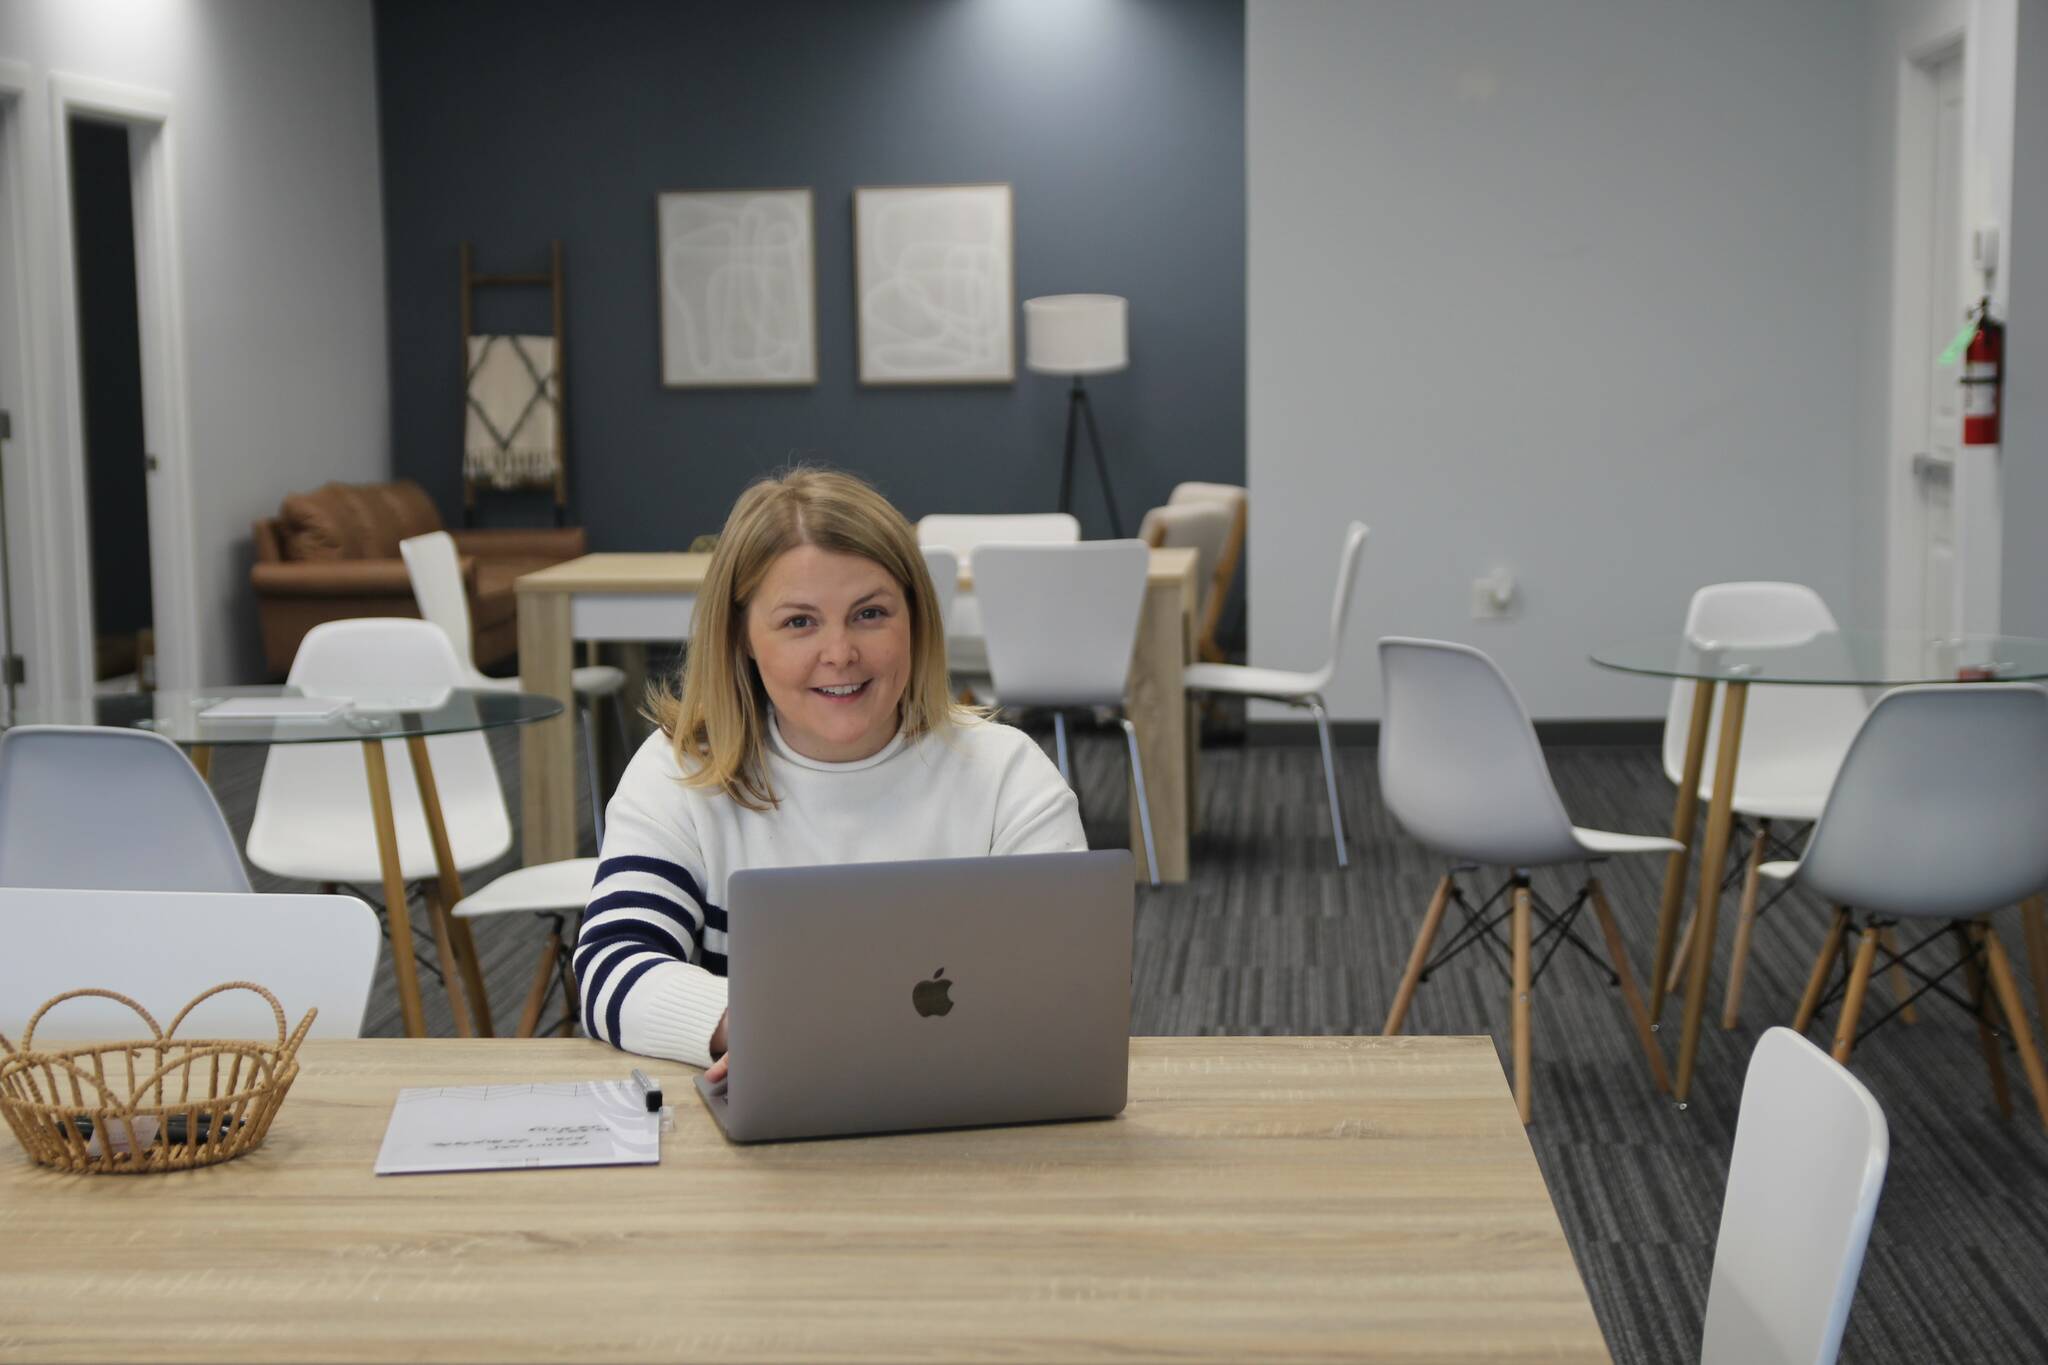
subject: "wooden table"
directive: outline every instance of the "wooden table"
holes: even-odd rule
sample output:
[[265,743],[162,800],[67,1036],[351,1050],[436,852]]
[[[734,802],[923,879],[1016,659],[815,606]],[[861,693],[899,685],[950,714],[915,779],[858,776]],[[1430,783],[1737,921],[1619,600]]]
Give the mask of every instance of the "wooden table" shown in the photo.
[[[643,641],[687,639],[693,598],[702,588],[708,553],[590,554],[523,576],[516,581],[521,687],[561,700],[569,710],[563,719],[529,727],[521,736],[524,857],[528,865],[576,856],[572,643],[577,640]],[[1151,802],[1161,881],[1184,882],[1188,874],[1188,839],[1192,822],[1194,732],[1181,672],[1191,660],[1199,595],[1193,549],[1153,549],[1129,682],[1127,710],[1137,729]],[[1147,873],[1134,801],[1130,840],[1141,880]],[[972,592],[971,573],[962,569],[960,591]]]
[[1486,1038],[1134,1039],[1130,1104],[1118,1120],[749,1147],[728,1146],[687,1085],[690,1068],[645,1061],[678,1099],[661,1166],[375,1178],[370,1170],[399,1086],[623,1076],[626,1059],[591,1041],[373,1040],[305,1044],[302,1074],[261,1150],[215,1169],[152,1176],[79,1178],[32,1168],[10,1139],[0,1157],[0,1359],[23,1360],[387,1361],[1281,1359],[1461,1362],[1606,1361],[1609,1357],[1492,1047]]

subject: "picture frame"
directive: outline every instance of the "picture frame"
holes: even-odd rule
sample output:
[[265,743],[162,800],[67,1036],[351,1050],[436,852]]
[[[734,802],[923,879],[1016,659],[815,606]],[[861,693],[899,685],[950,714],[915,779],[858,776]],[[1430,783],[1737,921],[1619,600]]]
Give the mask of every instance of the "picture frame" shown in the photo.
[[854,192],[855,302],[859,382],[869,386],[1006,384],[1015,382],[1015,302],[1014,199],[1010,183],[856,187]]
[[784,387],[815,385],[819,377],[814,205],[811,188],[805,188],[662,191],[656,197],[662,383],[667,388]]

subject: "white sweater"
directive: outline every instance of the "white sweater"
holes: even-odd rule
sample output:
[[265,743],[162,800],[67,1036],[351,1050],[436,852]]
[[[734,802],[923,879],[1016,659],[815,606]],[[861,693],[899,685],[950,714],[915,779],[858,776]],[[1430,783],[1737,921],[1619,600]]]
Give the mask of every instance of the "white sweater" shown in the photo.
[[716,789],[686,788],[667,735],[651,735],[632,760],[607,808],[606,836],[574,959],[585,1032],[632,1052],[708,1066],[710,1040],[727,1005],[725,882],[738,869],[1054,852],[1086,848],[1075,796],[1033,739],[1014,727],[973,719],[910,742],[900,735],[872,757],[851,763],[821,763],[790,751],[771,721],[766,774],[780,806],[764,812],[747,810]]

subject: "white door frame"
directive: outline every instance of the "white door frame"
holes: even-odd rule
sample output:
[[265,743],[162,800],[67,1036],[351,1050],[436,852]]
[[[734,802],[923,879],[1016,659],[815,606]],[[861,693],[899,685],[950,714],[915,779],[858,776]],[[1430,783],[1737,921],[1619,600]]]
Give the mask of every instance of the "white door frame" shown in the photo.
[[[1974,229],[1992,224],[2009,240],[2016,0],[1932,0],[1919,9],[1895,46],[1889,361],[1885,440],[1886,480],[1885,624],[1896,629],[1912,629],[1921,618],[1918,492],[1911,466],[1928,430],[1924,398],[1927,337],[1935,331],[1926,275],[1930,228],[1924,203],[1915,203],[1916,188],[1923,193],[1934,155],[1930,132],[1934,95],[1930,66],[1960,47],[1963,55],[1962,239],[1967,244]],[[1961,449],[1954,483],[1957,625],[1963,631],[1996,631],[2002,594],[1997,450],[1994,446]],[[2005,317],[2008,271],[2001,260],[1989,288],[1995,316]]]
[[28,211],[50,180],[42,158],[48,144],[38,124],[44,108],[39,78],[27,63],[0,58],[0,175],[4,175],[9,251],[0,268],[11,273],[19,315],[11,321],[19,367],[8,462],[13,475],[5,489],[11,508],[8,574],[12,596],[14,637],[7,645],[28,660],[26,678],[16,697],[23,707],[33,707],[40,697],[65,695],[80,686],[60,669],[53,675],[53,626],[47,567],[50,550],[48,510],[54,504],[47,436],[49,366],[39,363],[39,319],[46,315],[48,283],[45,215]]
[[69,141],[70,120],[76,115],[117,121],[129,126],[146,449],[157,461],[147,477],[153,611],[159,685],[170,689],[198,687],[199,627],[196,600],[186,343],[178,230],[173,103],[167,94],[83,76],[54,72],[49,75],[54,217],[55,347],[62,420],[56,429],[59,470],[47,508],[53,541],[43,562],[57,569],[41,593],[54,614],[53,656],[61,656],[75,672],[64,678],[67,693],[88,691],[93,674],[91,567]]

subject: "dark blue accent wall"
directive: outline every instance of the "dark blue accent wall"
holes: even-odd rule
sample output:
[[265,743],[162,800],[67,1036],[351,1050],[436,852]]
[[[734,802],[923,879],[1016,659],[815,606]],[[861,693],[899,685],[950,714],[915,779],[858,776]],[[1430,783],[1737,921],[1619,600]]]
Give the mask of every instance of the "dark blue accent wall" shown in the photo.
[[[855,185],[1008,181],[1015,187],[1017,295],[1111,292],[1129,297],[1131,368],[1090,384],[1127,531],[1181,479],[1244,482],[1245,378],[1244,18],[1241,0],[761,0],[754,3],[567,3],[554,0],[380,0],[376,12],[391,341],[394,471],[423,483],[452,520],[459,515],[462,422],[458,243],[474,241],[480,270],[538,270],[554,237],[566,253],[571,511],[598,549],[670,549],[719,526],[734,496],[754,475],[800,456],[851,468],[877,481],[907,514],[1049,510],[1056,500],[1067,381],[1023,370],[1020,313],[1017,381],[993,388],[864,388],[856,381],[851,192]],[[660,378],[655,196],[662,189],[813,186],[821,379],[805,389],[666,390]],[[544,290],[530,300],[499,299],[478,318],[479,330],[547,330]],[[487,503],[481,524],[542,520],[546,501]],[[1090,536],[1108,533],[1092,475],[1080,481],[1076,507]]]

